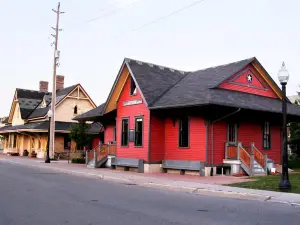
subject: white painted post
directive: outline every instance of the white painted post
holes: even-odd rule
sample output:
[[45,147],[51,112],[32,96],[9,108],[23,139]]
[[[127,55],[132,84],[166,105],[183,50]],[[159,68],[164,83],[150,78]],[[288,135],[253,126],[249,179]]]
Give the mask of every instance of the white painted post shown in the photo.
[[254,156],[252,153],[250,156],[250,164],[251,176],[253,176],[254,172]]
[[268,159],[266,154],[264,154],[264,158],[265,168],[264,167],[265,171],[265,174],[268,175],[268,164],[267,166]]
[[254,143],[252,142],[250,146],[251,146],[251,154],[254,154]]
[[228,159],[228,143],[226,141],[225,146],[225,159]]
[[97,160],[97,153],[95,149],[94,152],[94,165],[95,163],[94,168],[96,168]]
[[237,153],[237,159],[240,159],[240,147],[242,147],[242,146],[241,142],[238,142]]

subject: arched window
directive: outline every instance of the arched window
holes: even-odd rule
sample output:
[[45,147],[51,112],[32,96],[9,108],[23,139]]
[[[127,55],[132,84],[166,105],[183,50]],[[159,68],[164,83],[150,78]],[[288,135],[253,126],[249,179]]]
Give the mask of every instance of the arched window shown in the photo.
[[77,114],[78,110],[77,104],[74,108],[74,114]]

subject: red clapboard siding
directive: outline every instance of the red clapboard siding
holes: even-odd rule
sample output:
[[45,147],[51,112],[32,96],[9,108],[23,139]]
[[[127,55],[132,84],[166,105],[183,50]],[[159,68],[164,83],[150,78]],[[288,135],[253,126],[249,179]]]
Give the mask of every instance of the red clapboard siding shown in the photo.
[[[150,113],[144,102],[142,104],[123,106],[124,101],[142,99],[141,93],[138,89],[136,96],[130,96],[130,79],[128,79],[125,84],[118,101],[117,108],[117,140],[119,140],[117,143],[117,157],[122,158],[130,158],[143,159],[148,161],[148,147],[149,117]],[[143,147],[135,147],[133,142],[129,142],[129,147],[121,147],[121,127],[122,117],[129,117],[129,128],[134,130],[135,124],[135,116],[144,116],[143,124],[144,128],[143,139]]]
[[[257,71],[252,65],[248,65],[250,66],[247,66],[243,73],[240,75],[238,71],[238,73],[234,75],[226,81],[219,85],[220,88],[248,93],[253,94],[264,96],[266,97],[277,98],[277,96],[273,90],[271,88],[264,80]],[[247,82],[247,76],[249,73],[252,74],[252,79],[253,77],[252,83]]]
[[109,144],[107,143],[110,142],[114,140],[114,125],[109,125],[105,127],[104,140],[105,144]]
[[151,135],[150,139],[151,143],[150,146],[151,150],[150,157],[150,161],[153,162],[161,161],[164,159],[165,149],[165,120],[154,116],[151,116]]
[[238,132],[238,140],[245,146],[249,146],[251,142],[254,142],[257,149],[263,153],[268,155],[269,158],[275,161],[275,163],[280,163],[281,159],[281,135],[280,126],[272,126],[271,124],[271,149],[267,150],[263,150],[263,135],[262,126],[259,124],[246,123],[242,123],[239,127]]
[[[217,122],[219,123],[211,124],[209,127],[209,139],[208,137],[209,145],[209,159],[208,163],[211,164],[222,164],[224,159],[225,159],[225,144],[227,140],[227,124],[224,122]],[[212,153],[212,149],[213,147],[213,151]]]
[[175,126],[174,127],[172,119],[168,118],[165,122],[165,160],[190,160],[205,161],[206,157],[206,127],[203,119],[195,117],[190,117],[190,135],[189,148],[179,148],[179,132],[178,128],[179,124],[177,119]]

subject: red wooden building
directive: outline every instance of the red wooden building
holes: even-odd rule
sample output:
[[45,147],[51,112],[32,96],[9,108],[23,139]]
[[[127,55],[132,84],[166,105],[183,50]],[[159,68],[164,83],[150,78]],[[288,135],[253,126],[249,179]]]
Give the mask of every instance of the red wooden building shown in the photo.
[[[95,109],[75,118],[79,120],[100,121],[105,128],[104,143],[116,143],[116,160],[112,163],[116,166],[131,167],[138,167],[141,172],[150,172],[179,170],[183,173],[189,171],[196,171],[202,175],[216,172],[218,168],[231,168],[231,173],[238,173],[243,171],[250,175],[265,173],[268,161],[279,165],[281,161],[281,127],[282,115],[281,90],[255,57],[245,60],[192,72],[186,72],[161,66],[129,59],[125,59],[106,102]],[[292,104],[288,101],[288,120],[299,120],[300,112],[300,107]]]

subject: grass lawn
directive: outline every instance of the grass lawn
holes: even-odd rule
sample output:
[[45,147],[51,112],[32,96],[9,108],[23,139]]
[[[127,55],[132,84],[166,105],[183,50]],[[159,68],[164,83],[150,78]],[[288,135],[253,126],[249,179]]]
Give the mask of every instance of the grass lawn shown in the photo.
[[[229,186],[245,188],[256,189],[274,191],[280,191],[279,189],[280,175],[269,175],[271,176],[258,177],[254,177],[255,181],[249,181],[241,183],[231,184],[227,186]],[[292,189],[288,192],[292,193],[296,193],[300,194],[300,173],[297,173],[293,174],[289,174],[289,178],[292,186]]]

